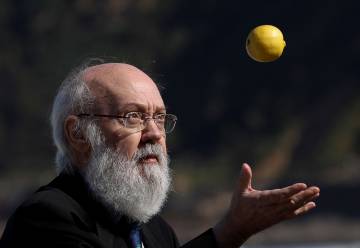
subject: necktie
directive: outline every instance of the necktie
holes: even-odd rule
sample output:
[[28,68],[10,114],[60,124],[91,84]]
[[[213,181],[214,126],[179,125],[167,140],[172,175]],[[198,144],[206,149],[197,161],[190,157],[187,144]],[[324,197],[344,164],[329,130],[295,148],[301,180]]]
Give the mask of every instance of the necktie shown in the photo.
[[142,244],[140,234],[140,226],[138,224],[134,224],[133,226],[132,224],[132,228],[130,232],[130,239],[132,247],[133,248],[142,248]]

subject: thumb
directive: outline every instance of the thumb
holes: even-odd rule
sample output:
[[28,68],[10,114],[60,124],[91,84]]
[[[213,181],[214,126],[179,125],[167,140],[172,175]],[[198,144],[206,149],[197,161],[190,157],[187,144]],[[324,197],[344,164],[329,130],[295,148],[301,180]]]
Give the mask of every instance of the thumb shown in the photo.
[[252,189],[251,183],[252,177],[252,171],[250,166],[246,163],[245,162],[242,166],[240,176],[238,180],[238,185],[237,190],[241,192],[244,192],[249,189]]

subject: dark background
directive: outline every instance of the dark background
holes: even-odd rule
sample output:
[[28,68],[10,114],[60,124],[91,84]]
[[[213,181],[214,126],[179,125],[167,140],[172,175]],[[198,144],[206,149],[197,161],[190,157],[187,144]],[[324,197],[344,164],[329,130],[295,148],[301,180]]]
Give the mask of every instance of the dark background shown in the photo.
[[[158,83],[164,87],[163,95],[171,113],[175,113],[180,118],[176,130],[169,138],[169,147],[174,175],[174,190],[163,213],[174,226],[182,240],[186,240],[216,222],[226,208],[242,161],[253,165],[255,187],[262,188],[281,187],[296,181],[319,185],[322,189],[317,210],[302,219],[281,224],[251,239],[249,243],[279,243],[351,241],[360,239],[360,202],[358,198],[360,187],[360,95],[359,74],[360,54],[359,3],[354,1],[228,1],[202,0],[198,1],[180,0],[105,0],[49,1],[1,0],[0,5],[0,217],[0,234],[5,221],[21,200],[40,185],[54,177],[54,148],[48,121],[53,98],[60,83],[72,68],[88,57],[106,57],[133,64],[145,71]],[[273,24],[283,31],[287,45],[281,59],[271,63],[258,63],[248,57],[245,50],[246,37],[252,28],[262,24]]]

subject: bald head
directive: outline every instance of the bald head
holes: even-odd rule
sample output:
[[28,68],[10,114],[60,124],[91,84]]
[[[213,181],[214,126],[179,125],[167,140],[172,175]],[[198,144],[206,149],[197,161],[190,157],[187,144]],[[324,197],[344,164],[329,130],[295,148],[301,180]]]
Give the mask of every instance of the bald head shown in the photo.
[[97,103],[102,111],[104,107],[109,107],[113,108],[117,106],[129,104],[133,101],[138,101],[138,103],[144,105],[154,103],[160,105],[164,105],[157,87],[153,80],[141,70],[131,65],[123,63],[108,63],[89,67],[83,71],[83,78],[92,93],[95,97]]
[[123,81],[130,80],[137,80],[153,82],[150,77],[149,77],[143,72],[139,69],[134,66],[128,64],[122,63],[105,63],[107,64],[102,64],[89,67],[85,69],[83,74],[85,82],[101,81],[105,81],[109,84],[114,82],[114,80],[119,80]]

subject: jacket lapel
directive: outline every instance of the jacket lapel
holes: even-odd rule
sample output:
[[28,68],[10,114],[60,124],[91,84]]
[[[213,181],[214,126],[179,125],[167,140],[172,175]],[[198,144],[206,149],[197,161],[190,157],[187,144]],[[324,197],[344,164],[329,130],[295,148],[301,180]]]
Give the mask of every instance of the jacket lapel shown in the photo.
[[153,234],[152,232],[147,225],[143,225],[141,231],[142,236],[142,240],[144,244],[145,248],[159,248],[166,247],[166,244],[163,244],[158,240],[156,238]]

